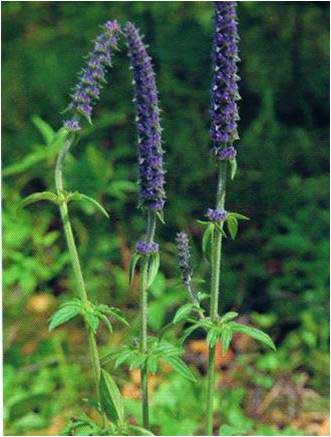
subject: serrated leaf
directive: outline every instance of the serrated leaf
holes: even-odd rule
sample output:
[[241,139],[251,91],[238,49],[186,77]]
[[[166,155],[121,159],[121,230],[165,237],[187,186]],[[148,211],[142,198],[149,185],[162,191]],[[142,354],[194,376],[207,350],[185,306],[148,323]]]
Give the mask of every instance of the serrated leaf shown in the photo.
[[129,326],[129,324],[127,320],[125,318],[121,310],[117,308],[113,307],[109,307],[108,305],[102,304],[97,306],[97,309],[103,313],[109,315],[113,317],[117,320],[121,322],[127,326]]
[[231,168],[230,174],[231,180],[233,180],[237,172],[237,162],[236,158],[229,160],[230,164],[230,170]]
[[28,205],[42,200],[46,200],[56,204],[58,204],[58,198],[56,194],[52,192],[46,191],[42,192],[40,192],[34,193],[30,195],[23,199],[21,203],[21,207],[23,208]]
[[155,279],[159,269],[160,263],[160,257],[159,253],[158,253],[151,255],[149,261],[148,271],[147,288],[148,288],[151,286]]
[[196,379],[190,368],[179,358],[177,357],[168,356],[167,358],[163,357],[173,368],[173,369],[185,378],[194,382],[196,382]]
[[203,252],[208,259],[210,256],[210,250],[209,250],[211,242],[213,237],[214,229],[214,224],[210,223],[208,227],[206,229],[203,235],[202,242],[202,248]]
[[171,344],[171,343],[164,341],[163,341],[159,343],[156,348],[155,351],[156,354],[162,356],[177,356],[182,353],[182,349]]
[[227,312],[226,314],[221,317],[220,321],[221,323],[225,323],[229,321],[234,319],[234,318],[238,317],[239,314],[237,312],[229,311],[231,312]]
[[100,382],[99,388],[100,394],[100,401],[102,409],[110,420],[114,422],[124,422],[124,407],[122,398],[119,390],[116,384],[110,374],[103,369],[101,369]]
[[80,314],[81,310],[81,306],[80,305],[72,304],[67,304],[63,306],[50,318],[49,329],[50,332],[58,326],[70,320],[79,314]]
[[130,349],[127,349],[122,351],[116,355],[115,366],[115,368],[119,367],[122,364],[126,362],[130,363],[130,357],[135,353],[134,351]]
[[228,229],[232,239],[236,239],[235,238],[237,234],[238,228],[238,222],[236,218],[232,216],[228,216],[228,217],[226,221]]
[[250,220],[250,218],[241,214],[233,212],[229,212],[228,215],[228,216],[232,216],[238,219],[239,220]]
[[103,322],[104,322],[107,327],[109,331],[110,334],[111,332],[111,335],[113,331],[112,326],[109,320],[106,315],[105,315],[101,313],[100,312],[99,317]]
[[173,322],[174,324],[187,319],[187,317],[192,311],[194,306],[195,305],[191,303],[187,303],[178,309],[173,319]]
[[70,193],[68,197],[68,201],[86,201],[90,203],[94,206],[104,215],[109,219],[109,215],[107,211],[105,209],[99,202],[92,198],[84,194],[77,192],[73,192],[75,193]]
[[219,339],[220,333],[219,327],[213,327],[209,330],[206,341],[209,346],[210,347],[214,347]]
[[132,285],[135,271],[137,263],[141,257],[141,255],[137,253],[135,253],[132,257],[130,262],[129,271],[129,284]]
[[142,368],[146,361],[146,356],[137,350],[132,356],[132,357],[130,360],[130,365],[129,367],[131,371],[134,368]]
[[232,336],[233,333],[231,329],[228,325],[224,325],[222,328],[221,334],[222,350],[223,355],[225,355],[227,352],[229,348],[231,342]]
[[[133,431],[132,435],[138,435],[144,436],[148,435],[150,436],[154,436],[154,434],[150,431],[144,428],[137,426],[133,425],[129,425],[128,428],[129,430]],[[130,434],[131,436],[131,433]]]
[[259,341],[270,348],[275,351],[277,349],[276,348],[272,340],[267,334],[260,330],[256,328],[245,325],[235,322],[231,322],[227,325],[231,328],[232,332],[238,332],[246,334]]
[[98,316],[91,311],[85,311],[84,314],[85,319],[88,325],[95,334],[97,330],[99,325],[99,320]]

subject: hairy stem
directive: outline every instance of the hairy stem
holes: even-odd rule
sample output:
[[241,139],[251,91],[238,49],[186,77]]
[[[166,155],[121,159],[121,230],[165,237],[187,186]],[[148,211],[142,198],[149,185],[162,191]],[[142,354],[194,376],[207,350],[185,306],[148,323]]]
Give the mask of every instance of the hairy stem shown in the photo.
[[[142,263],[140,279],[140,316],[141,320],[140,341],[140,349],[143,354],[147,354],[148,350],[147,338],[148,316],[148,273],[149,257],[145,256]],[[143,426],[148,429],[149,425],[149,412],[148,389],[148,374],[147,367],[145,364],[141,371],[141,383],[142,405],[142,410]],[[149,210],[148,215],[146,235],[146,242],[150,243],[153,241],[156,227],[156,220],[155,213]]]
[[[218,315],[219,286],[220,278],[221,260],[222,238],[222,234],[219,230],[215,228],[214,235],[211,247],[211,282],[210,305],[210,317],[213,322],[217,321]],[[215,356],[216,346],[209,347],[208,366],[207,401],[207,435],[209,436],[213,434],[213,412],[215,377]],[[216,209],[224,209],[225,197],[226,171],[227,162],[220,162],[219,167],[218,186],[216,200]]]
[[[57,194],[63,199],[59,206],[69,252],[71,264],[72,266],[79,296],[83,303],[88,303],[88,296],[82,272],[77,249],[70,221],[67,203],[63,191],[63,162],[75,138],[72,136],[65,142],[63,147],[59,153],[56,164],[55,175],[55,179]],[[99,400],[99,382],[101,367],[96,341],[94,333],[87,323],[85,322],[87,332],[89,348],[90,359],[93,371],[97,395]]]

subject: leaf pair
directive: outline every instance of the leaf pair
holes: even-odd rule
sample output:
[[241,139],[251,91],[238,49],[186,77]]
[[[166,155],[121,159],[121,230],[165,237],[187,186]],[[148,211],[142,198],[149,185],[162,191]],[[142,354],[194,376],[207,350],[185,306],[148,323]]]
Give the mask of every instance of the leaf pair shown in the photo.
[[131,259],[129,269],[129,284],[132,285],[133,283],[134,275],[139,261],[147,260],[146,259],[148,256],[147,263],[148,261],[147,276],[147,289],[151,286],[154,281],[159,270],[160,262],[160,256],[158,252],[147,256],[138,253],[134,253]]
[[187,303],[180,307],[177,311],[173,319],[172,323],[175,324],[183,321],[187,321],[192,313],[201,314],[203,313],[203,310],[199,305],[191,303]]
[[119,309],[102,304],[100,305],[95,305],[89,302],[83,303],[80,299],[76,298],[62,304],[59,309],[59,310],[54,313],[50,320],[49,329],[50,331],[62,324],[70,320],[79,314],[82,315],[88,325],[95,334],[99,326],[99,322],[101,321],[105,323],[111,334],[113,330],[112,326],[107,316],[110,316],[124,324],[128,325],[128,323]]
[[36,202],[44,200],[49,201],[57,205],[59,205],[63,202],[69,203],[71,201],[86,201],[93,205],[97,209],[109,219],[109,214],[101,204],[94,199],[84,194],[78,192],[70,193],[62,193],[59,195],[55,193],[49,191],[40,192],[34,193],[30,195],[23,199],[21,203],[21,207],[23,208],[28,205]]

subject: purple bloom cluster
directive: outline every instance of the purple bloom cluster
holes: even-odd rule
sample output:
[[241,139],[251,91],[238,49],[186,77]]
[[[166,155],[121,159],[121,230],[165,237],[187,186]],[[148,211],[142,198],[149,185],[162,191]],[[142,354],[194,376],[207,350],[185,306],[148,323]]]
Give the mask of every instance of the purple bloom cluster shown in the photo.
[[159,247],[158,243],[154,242],[147,243],[147,242],[142,241],[138,241],[136,244],[136,250],[139,254],[144,255],[148,255],[156,253],[159,251]]
[[182,277],[183,282],[187,285],[190,283],[192,274],[193,272],[190,261],[190,255],[189,240],[187,234],[184,232],[179,232],[176,236],[176,241],[177,249],[179,260],[179,266],[181,271]]
[[217,148],[215,151],[216,157],[220,160],[231,160],[235,158],[237,154],[237,150],[232,146],[228,146],[230,147],[221,148]]
[[237,76],[238,48],[238,40],[236,10],[236,2],[228,1],[219,1],[215,3],[215,31],[213,57],[213,63],[214,73],[212,86],[211,105],[211,128],[210,132],[214,145],[214,156],[219,157],[218,149],[230,145],[239,138],[237,130],[237,122],[239,118],[237,105],[236,101],[240,99],[237,82],[240,78]]
[[68,120],[64,121],[64,127],[68,129],[69,131],[74,132],[81,130],[81,128],[80,124],[78,120]]
[[216,222],[221,222],[226,220],[227,216],[227,211],[208,208],[206,215],[209,219],[210,220]]
[[163,168],[163,152],[161,142],[161,130],[159,118],[158,95],[155,80],[155,75],[150,56],[148,55],[139,32],[132,23],[128,22],[125,27],[125,33],[131,65],[133,72],[135,89],[136,117],[138,136],[138,145],[140,200],[140,204],[153,210],[158,211],[162,210],[165,202],[164,177],[165,172]]
[[79,75],[79,81],[71,94],[72,101],[68,108],[74,112],[74,116],[72,120],[65,120],[65,126],[71,130],[78,130],[79,123],[77,120],[81,114],[91,122],[91,117],[93,106],[99,97],[100,91],[102,84],[106,82],[105,78],[106,68],[111,65],[111,58],[113,50],[117,48],[117,35],[120,31],[120,27],[116,20],[112,21],[107,21],[103,26],[103,32],[94,40],[94,49],[89,55],[86,67],[82,69]]

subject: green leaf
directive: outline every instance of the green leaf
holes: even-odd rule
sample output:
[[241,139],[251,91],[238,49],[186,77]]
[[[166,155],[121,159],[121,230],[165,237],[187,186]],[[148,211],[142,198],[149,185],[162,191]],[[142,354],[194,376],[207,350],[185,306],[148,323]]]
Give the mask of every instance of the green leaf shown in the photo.
[[223,223],[222,225],[218,223],[215,223],[215,228],[226,238],[227,238],[227,234],[225,232],[223,228]]
[[208,297],[209,299],[209,294],[201,292],[198,292],[197,294],[197,298],[200,303],[207,299]]
[[236,158],[229,160],[230,164],[230,170],[231,168],[230,174],[231,180],[233,180],[237,172],[237,162]]
[[229,326],[230,325],[224,325],[222,328],[221,334],[222,350],[223,355],[225,355],[227,352],[229,348],[231,341],[233,332]]
[[37,117],[36,115],[32,117],[32,121],[33,123],[39,131],[47,145],[51,144],[52,141],[55,135],[55,133],[51,126],[43,120],[38,116]]
[[211,242],[213,238],[214,230],[214,224],[210,223],[208,227],[206,229],[203,235],[202,242],[202,248],[203,252],[207,258],[209,258],[209,254],[210,250],[209,250]]
[[166,357],[169,356],[177,356],[181,354],[182,353],[182,349],[173,345],[172,344],[164,340],[158,344],[155,350],[155,352],[157,355]]
[[257,340],[270,348],[275,351],[277,349],[276,348],[272,340],[267,334],[260,330],[256,328],[245,325],[235,322],[230,322],[228,326],[231,328],[232,332],[238,332],[246,334]]
[[109,219],[109,215],[108,213],[102,205],[94,199],[84,194],[77,192],[73,192],[75,193],[70,193],[68,197],[68,202],[71,201],[86,201],[90,203],[94,206],[103,214]]
[[100,400],[102,409],[110,420],[114,422],[124,422],[124,407],[122,398],[119,390],[116,384],[110,374],[103,369],[101,369],[100,382],[99,391],[100,389]]
[[21,203],[21,207],[23,208],[28,205],[42,200],[46,200],[56,204],[58,205],[58,198],[56,194],[52,192],[48,191],[43,191],[45,192],[40,192],[34,193],[30,195],[23,199]]
[[[154,436],[154,434],[150,431],[144,428],[134,425],[130,425],[129,424],[128,429],[132,431],[132,435],[149,436]],[[130,434],[131,436],[131,433]]]
[[210,321],[204,320],[200,320],[202,321],[199,321],[184,331],[184,334],[182,338],[181,337],[181,342],[184,342],[187,337],[197,329],[202,328],[208,331],[213,325]]
[[221,317],[220,321],[221,323],[225,323],[237,317],[238,317],[239,314],[236,312],[231,311],[229,312],[228,312],[224,315]]
[[148,371],[154,374],[157,372],[158,366],[158,357],[154,355],[150,355],[147,359],[147,367]]
[[68,321],[78,315],[81,311],[81,306],[76,304],[72,304],[66,303],[68,304],[63,305],[58,311],[53,314],[50,320],[49,327],[49,331],[51,331],[58,326]]
[[209,331],[207,337],[207,343],[210,347],[214,347],[216,344],[218,340],[220,335],[220,331],[219,327],[212,327]]
[[112,326],[109,320],[106,315],[102,314],[101,312],[98,317],[104,322],[108,329],[111,334],[113,331]]
[[210,221],[196,220],[196,222],[204,226],[208,226],[210,223]]
[[130,262],[129,271],[129,284],[132,285],[135,271],[137,263],[141,257],[141,255],[137,253],[135,253],[132,257]]
[[228,229],[232,239],[236,239],[235,238],[237,234],[238,228],[238,222],[236,218],[232,216],[228,216],[228,217],[226,221]]
[[196,382],[196,379],[194,375],[190,369],[180,358],[171,356],[167,356],[169,357],[164,358],[173,368],[173,369],[185,378],[194,382]]
[[142,353],[140,353],[137,349],[130,359],[130,363],[129,361],[130,367],[129,365],[130,370],[134,368],[142,368],[146,361],[146,356]]
[[229,212],[228,215],[228,216],[232,216],[239,220],[250,220],[250,218],[241,214],[233,212]]
[[114,318],[127,326],[129,326],[129,324],[127,320],[125,318],[121,310],[117,308],[113,307],[111,307],[102,304],[97,307],[100,311],[113,317]]
[[160,264],[160,257],[159,253],[157,253],[151,255],[149,261],[148,271],[147,288],[149,288],[152,284],[158,272]]
[[164,212],[162,211],[158,211],[157,210],[156,215],[162,224],[165,224],[164,216]]
[[191,303],[187,303],[178,309],[173,319],[173,322],[174,324],[187,319],[187,317],[192,311],[194,306],[195,305]]
[[126,349],[124,350],[123,350],[119,353],[116,356],[115,364],[115,368],[119,367],[122,364],[126,362],[130,363],[130,357],[134,355],[136,353],[132,350],[130,349]]
[[98,316],[93,312],[95,311],[86,311],[85,313],[84,311],[84,316],[87,323],[93,332],[96,333],[97,330],[99,325],[99,320]]

